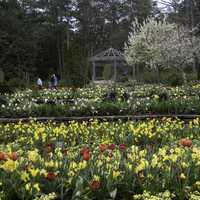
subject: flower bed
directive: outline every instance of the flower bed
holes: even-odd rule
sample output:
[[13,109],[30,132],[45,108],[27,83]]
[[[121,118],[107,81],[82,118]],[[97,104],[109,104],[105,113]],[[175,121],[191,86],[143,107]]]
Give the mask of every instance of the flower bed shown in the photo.
[[152,114],[200,114],[200,84],[195,85],[191,85],[173,88],[160,85],[137,85],[133,87],[124,87],[119,85],[114,88],[100,87],[80,88],[78,89],[66,88],[55,90],[47,90],[47,89],[36,91],[29,90],[19,91],[13,94],[8,94],[0,100],[0,117],[25,117],[30,116],[34,117],[53,116],[53,117],[60,116],[64,116],[68,117],[73,116],[90,116],[121,115]]
[[150,120],[142,122],[99,122],[95,120],[80,123],[74,122],[57,124],[53,122],[46,124],[36,122],[0,125],[1,140],[0,151],[0,199],[119,199],[148,200],[193,199],[200,199],[200,136],[199,119],[196,119],[186,124],[182,121],[165,118],[161,120]]

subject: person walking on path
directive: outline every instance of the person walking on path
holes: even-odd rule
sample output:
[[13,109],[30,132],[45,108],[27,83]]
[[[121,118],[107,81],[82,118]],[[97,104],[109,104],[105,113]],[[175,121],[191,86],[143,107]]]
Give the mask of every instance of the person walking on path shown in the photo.
[[50,82],[50,88],[55,89],[56,89],[58,84],[58,80],[55,74],[54,73],[51,77]]
[[38,76],[37,83],[38,89],[42,89],[43,83],[41,78],[39,77]]

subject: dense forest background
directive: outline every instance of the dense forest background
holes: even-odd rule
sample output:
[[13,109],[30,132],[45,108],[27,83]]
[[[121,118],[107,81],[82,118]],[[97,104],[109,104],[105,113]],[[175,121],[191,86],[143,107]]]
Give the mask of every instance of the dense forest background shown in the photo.
[[158,1],[146,0],[0,0],[0,69],[4,72],[5,80],[18,83],[21,81],[26,82],[33,81],[39,76],[44,80],[48,80],[51,73],[56,73],[66,84],[73,85],[80,85],[88,82],[91,77],[91,68],[88,62],[88,57],[111,46],[123,51],[124,44],[127,40],[131,25],[136,18],[141,23],[148,17],[155,17],[159,19],[166,17],[168,21],[181,24],[190,28],[192,33],[197,35],[199,34],[200,14],[200,0],[185,0],[181,1],[173,0],[174,1],[161,0],[158,5]]

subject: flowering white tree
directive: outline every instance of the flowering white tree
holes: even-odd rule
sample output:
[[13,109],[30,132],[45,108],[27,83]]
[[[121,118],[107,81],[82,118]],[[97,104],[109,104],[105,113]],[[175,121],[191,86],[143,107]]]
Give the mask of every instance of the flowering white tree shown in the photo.
[[157,21],[154,19],[148,19],[140,26],[137,21],[133,23],[133,27],[132,31],[129,35],[128,41],[125,47],[125,56],[128,63],[133,66],[134,65],[143,63],[144,64],[152,69],[160,70],[162,68],[176,68],[181,71],[184,77],[184,67],[193,62],[194,53],[199,52],[200,43],[197,38],[191,37],[190,33],[186,29],[175,24],[171,24],[165,21]]

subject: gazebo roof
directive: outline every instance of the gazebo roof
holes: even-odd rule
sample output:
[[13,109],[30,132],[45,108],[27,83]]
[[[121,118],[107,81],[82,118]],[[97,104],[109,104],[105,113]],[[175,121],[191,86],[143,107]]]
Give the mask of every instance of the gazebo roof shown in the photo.
[[89,61],[93,62],[100,61],[125,61],[125,59],[122,53],[119,51],[113,48],[110,48],[93,56],[89,58]]

